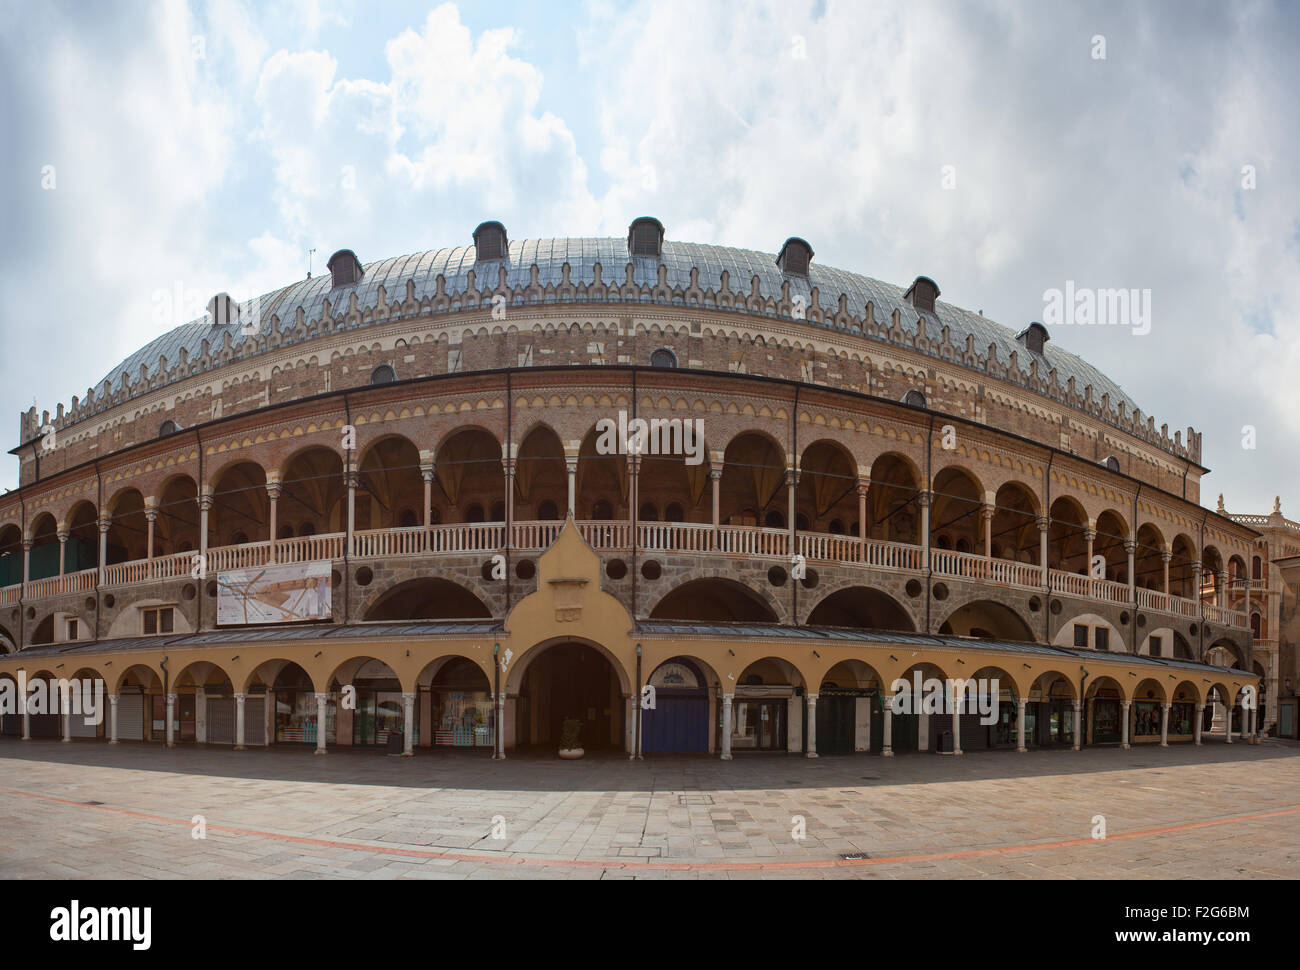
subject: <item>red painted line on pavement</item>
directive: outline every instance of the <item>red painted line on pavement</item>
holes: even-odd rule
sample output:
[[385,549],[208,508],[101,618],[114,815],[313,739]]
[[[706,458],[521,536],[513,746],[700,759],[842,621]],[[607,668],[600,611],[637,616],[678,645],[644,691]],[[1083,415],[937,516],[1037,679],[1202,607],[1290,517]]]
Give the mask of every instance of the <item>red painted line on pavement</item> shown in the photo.
[[[1158,827],[1111,835],[1104,839],[1082,838],[980,849],[847,860],[841,859],[789,861],[697,863],[660,862],[625,859],[604,861],[492,856],[459,852],[407,849],[301,836],[228,826],[207,825],[207,830],[298,844],[405,857],[509,865],[580,868],[689,871],[694,870],[764,870],[809,869],[872,866],[901,863],[945,861],[1102,844],[1109,841],[1145,838],[1178,832],[1272,818],[1300,813],[1300,805],[1272,811]],[[106,812],[139,819],[192,827],[189,820],[103,805],[97,806],[59,797],[0,787],[0,793],[29,798],[50,803]]]

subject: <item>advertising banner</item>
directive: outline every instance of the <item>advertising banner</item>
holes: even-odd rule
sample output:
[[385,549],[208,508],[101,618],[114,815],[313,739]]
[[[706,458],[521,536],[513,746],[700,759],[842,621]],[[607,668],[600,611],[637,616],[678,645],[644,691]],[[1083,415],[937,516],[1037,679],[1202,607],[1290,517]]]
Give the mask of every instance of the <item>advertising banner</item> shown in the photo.
[[329,560],[223,572],[218,574],[217,622],[219,626],[284,623],[332,619],[332,569]]

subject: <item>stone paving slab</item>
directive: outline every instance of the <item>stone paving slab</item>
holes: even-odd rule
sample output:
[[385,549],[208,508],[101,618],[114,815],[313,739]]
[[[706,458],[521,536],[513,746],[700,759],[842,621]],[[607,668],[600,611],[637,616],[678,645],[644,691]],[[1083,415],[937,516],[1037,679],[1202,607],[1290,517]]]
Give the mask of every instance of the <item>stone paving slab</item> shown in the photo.
[[[1294,878],[1300,874],[1300,745],[1278,742],[1155,749],[968,753],[959,759],[927,755],[822,757],[753,754],[727,762],[696,756],[590,758],[575,762],[525,756],[497,762],[466,752],[422,752],[410,760],[342,750],[321,758],[296,748],[232,749],[2,739],[0,747],[0,877],[9,878],[762,878]],[[192,839],[191,818],[206,818],[207,838]],[[1096,816],[1104,816],[1108,839],[1092,839]],[[846,853],[868,858],[832,867]]]

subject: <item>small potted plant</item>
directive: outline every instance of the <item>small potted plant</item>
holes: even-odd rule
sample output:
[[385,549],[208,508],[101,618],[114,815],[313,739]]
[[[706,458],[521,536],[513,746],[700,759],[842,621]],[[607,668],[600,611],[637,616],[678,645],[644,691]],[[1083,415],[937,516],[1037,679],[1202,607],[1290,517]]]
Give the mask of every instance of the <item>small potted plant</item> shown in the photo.
[[570,760],[581,759],[584,755],[584,750],[581,746],[581,739],[582,723],[579,719],[570,717],[564,720],[562,724],[559,755],[563,759]]

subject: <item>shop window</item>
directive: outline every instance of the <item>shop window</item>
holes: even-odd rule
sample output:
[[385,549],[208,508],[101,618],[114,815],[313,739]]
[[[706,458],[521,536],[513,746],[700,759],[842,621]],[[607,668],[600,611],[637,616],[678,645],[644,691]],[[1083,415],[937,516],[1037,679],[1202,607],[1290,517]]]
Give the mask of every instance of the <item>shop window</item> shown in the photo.
[[142,608],[142,631],[144,635],[168,634],[173,632],[174,626],[174,609],[169,607]]
[[1109,646],[1108,638],[1109,636],[1109,630],[1103,627],[1097,627],[1094,631],[1094,645],[1096,650],[1101,651],[1109,651]]
[[1074,646],[1077,648],[1087,648],[1089,629],[1086,625],[1080,624],[1074,624]]

